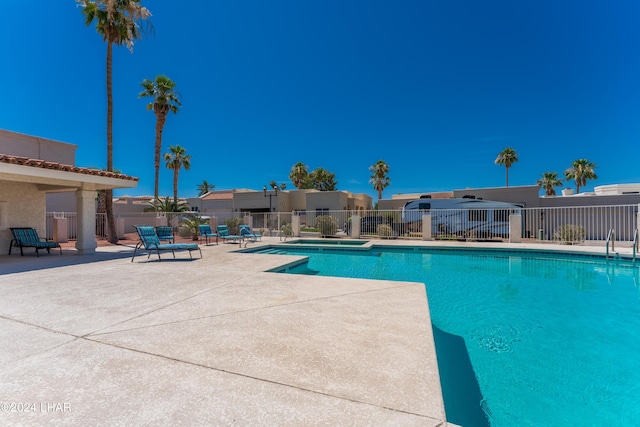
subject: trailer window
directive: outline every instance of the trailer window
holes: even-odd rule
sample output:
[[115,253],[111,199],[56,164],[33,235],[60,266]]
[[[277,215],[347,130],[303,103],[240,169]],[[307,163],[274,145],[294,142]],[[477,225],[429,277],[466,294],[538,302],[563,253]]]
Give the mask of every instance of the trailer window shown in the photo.
[[430,203],[419,203],[418,208],[420,210],[430,210]]
[[469,220],[469,221],[480,222],[486,222],[487,220],[487,211],[485,210],[469,210],[468,216]]

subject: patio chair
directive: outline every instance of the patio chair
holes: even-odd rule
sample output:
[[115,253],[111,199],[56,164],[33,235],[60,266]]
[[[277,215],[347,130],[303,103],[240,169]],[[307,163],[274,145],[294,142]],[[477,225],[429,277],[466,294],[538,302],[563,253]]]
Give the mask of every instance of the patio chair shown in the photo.
[[228,225],[218,225],[217,228],[218,235],[220,239],[224,242],[237,242],[241,243],[243,239],[243,237],[238,235],[231,235],[228,229]]
[[244,224],[239,226],[239,230],[240,234],[243,238],[248,239],[253,242],[255,242],[261,240],[262,235],[258,233],[252,233],[249,225],[244,225]]
[[46,249],[48,254],[52,248],[59,248],[61,256],[63,254],[59,243],[44,238],[40,238],[37,232],[34,228],[24,227],[16,227],[10,229],[14,238],[10,241],[9,255],[11,255],[12,247],[19,247],[21,256],[24,256],[23,248],[27,247],[31,247],[35,248],[36,256],[39,257],[39,249]]
[[216,243],[217,245],[218,243],[218,234],[212,232],[211,227],[208,223],[203,225],[198,225],[199,231],[199,235],[205,239],[205,244],[209,246],[209,239],[215,237]]
[[173,227],[169,226],[156,226],[155,228],[158,238],[162,243],[162,241],[166,241],[170,243],[175,243],[175,239],[173,231]]
[[148,259],[154,250],[158,255],[160,262],[161,260],[160,251],[171,251],[175,260],[175,250],[185,250],[189,251],[190,258],[193,259],[191,252],[197,250],[200,252],[200,258],[202,258],[201,248],[196,244],[188,244],[178,243],[162,244],[159,239],[153,226],[134,226],[136,229],[140,238],[140,242],[136,246],[131,261],[133,262],[137,252],[143,248],[149,252]]

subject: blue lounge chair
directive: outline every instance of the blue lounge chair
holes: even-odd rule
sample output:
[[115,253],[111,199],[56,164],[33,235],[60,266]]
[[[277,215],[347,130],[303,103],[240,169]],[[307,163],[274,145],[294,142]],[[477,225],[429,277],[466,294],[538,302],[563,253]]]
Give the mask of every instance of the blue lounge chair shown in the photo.
[[200,225],[198,226],[199,230],[199,233],[200,237],[204,237],[206,246],[207,245],[209,245],[209,239],[215,237],[216,241],[216,245],[218,242],[218,235],[217,233],[213,233],[209,224],[203,224],[205,225]]
[[169,226],[156,226],[155,228],[158,238],[162,243],[162,241],[166,241],[169,243],[175,243],[175,240],[173,231],[173,227]]
[[240,225],[239,228],[240,235],[245,239],[249,239],[250,241],[255,242],[261,240],[262,235],[258,233],[252,233],[249,225]]
[[237,242],[242,243],[243,237],[238,235],[231,235],[228,229],[228,225],[218,225],[217,228],[218,235],[220,239],[224,242]]
[[198,244],[183,244],[177,243],[165,244],[161,244],[153,226],[135,226],[136,229],[140,238],[140,242],[136,245],[131,262],[135,258],[137,251],[143,248],[149,252],[148,259],[154,250],[158,255],[160,262],[161,260],[160,251],[171,251],[175,259],[175,250],[188,250],[191,260],[192,256],[191,252],[197,250],[200,252],[200,258],[202,258],[202,254]]
[[13,238],[10,243],[9,254],[10,256],[11,254],[12,247],[19,247],[21,256],[23,256],[23,248],[27,247],[31,247],[35,248],[36,256],[39,257],[39,249],[46,249],[49,254],[51,248],[59,248],[61,256],[62,254],[61,247],[59,243],[42,238],[39,237],[35,229],[26,227],[16,227],[14,228],[10,228],[13,236]]

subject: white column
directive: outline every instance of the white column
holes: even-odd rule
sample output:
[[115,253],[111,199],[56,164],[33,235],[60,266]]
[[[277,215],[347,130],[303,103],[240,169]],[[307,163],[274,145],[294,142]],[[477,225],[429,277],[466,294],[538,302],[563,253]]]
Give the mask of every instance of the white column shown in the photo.
[[522,239],[522,216],[518,214],[509,214],[509,243],[521,243]]
[[77,230],[77,237],[76,248],[80,255],[87,254],[94,254],[97,243],[95,236],[96,216],[96,190],[83,190],[81,189],[76,191]]
[[353,215],[351,218],[351,237],[357,239],[361,238],[361,219],[360,215]]
[[422,240],[426,241],[431,240],[432,240],[432,226],[431,215],[423,215],[422,218]]
[[299,237],[300,235],[300,227],[301,229],[300,220],[300,216],[294,213],[292,213],[292,233],[294,237]]

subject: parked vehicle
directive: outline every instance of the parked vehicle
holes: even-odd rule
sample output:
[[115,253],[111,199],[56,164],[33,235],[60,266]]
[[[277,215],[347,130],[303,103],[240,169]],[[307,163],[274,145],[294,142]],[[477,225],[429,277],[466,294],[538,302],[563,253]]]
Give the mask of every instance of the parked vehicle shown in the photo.
[[407,224],[408,230],[415,230],[425,214],[431,214],[432,234],[437,235],[445,234],[468,237],[474,235],[479,237],[508,236],[509,232],[509,215],[521,212],[522,206],[509,203],[468,198],[430,199],[426,198],[407,202],[402,210],[402,221]]

